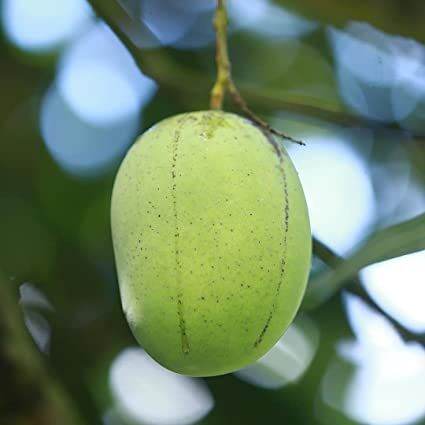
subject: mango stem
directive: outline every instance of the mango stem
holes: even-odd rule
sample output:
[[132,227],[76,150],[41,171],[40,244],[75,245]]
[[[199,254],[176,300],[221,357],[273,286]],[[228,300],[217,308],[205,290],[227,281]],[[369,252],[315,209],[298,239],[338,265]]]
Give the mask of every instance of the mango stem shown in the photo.
[[223,109],[223,103],[227,91],[229,93],[235,105],[239,107],[244,114],[255,124],[268,134],[282,138],[299,145],[306,145],[301,141],[297,140],[274,128],[268,123],[257,115],[251,110],[238,89],[232,78],[231,63],[228,50],[228,37],[227,33],[228,25],[228,17],[226,4],[226,0],[217,0],[217,4],[213,22],[216,34],[216,61],[217,75],[215,83],[211,91],[210,98],[210,108],[214,110],[219,110]]

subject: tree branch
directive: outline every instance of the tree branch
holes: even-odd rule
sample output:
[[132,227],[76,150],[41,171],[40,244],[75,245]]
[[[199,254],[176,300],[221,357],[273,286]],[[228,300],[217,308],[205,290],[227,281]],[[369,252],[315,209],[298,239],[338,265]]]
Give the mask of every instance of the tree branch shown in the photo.
[[[387,319],[403,338],[405,341],[416,341],[425,346],[425,339],[423,335],[414,334],[405,328],[375,302],[364,288],[357,273],[356,275],[346,282],[346,289],[350,292],[361,298],[362,300]],[[346,260],[338,255],[330,248],[319,240],[315,238],[313,240],[313,250],[316,256],[322,260],[327,266],[333,269],[337,267],[342,262]],[[313,304],[309,306],[303,306],[307,310],[321,306],[323,304]],[[340,290],[332,295],[334,296],[340,294]]]

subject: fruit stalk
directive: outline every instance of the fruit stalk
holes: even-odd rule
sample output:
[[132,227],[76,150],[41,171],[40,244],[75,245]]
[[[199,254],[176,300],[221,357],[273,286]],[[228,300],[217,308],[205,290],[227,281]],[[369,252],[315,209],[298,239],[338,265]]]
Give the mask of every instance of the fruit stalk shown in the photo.
[[223,106],[223,102],[227,91],[228,91],[233,101],[247,117],[267,135],[274,135],[300,145],[305,145],[305,143],[295,139],[278,130],[273,128],[270,124],[255,114],[249,107],[232,78],[231,67],[231,62],[229,56],[227,38],[228,18],[226,4],[226,0],[217,0],[217,5],[214,18],[214,26],[216,33],[216,58],[217,76],[216,81],[211,91],[210,106],[211,110],[221,110]]
[[217,78],[212,90],[211,93],[210,105],[211,109],[218,110],[222,109],[223,102],[227,88],[231,79],[231,64],[229,59],[227,43],[227,30],[228,20],[226,4],[225,0],[217,0],[217,6],[214,19],[214,26],[216,33],[216,54]]

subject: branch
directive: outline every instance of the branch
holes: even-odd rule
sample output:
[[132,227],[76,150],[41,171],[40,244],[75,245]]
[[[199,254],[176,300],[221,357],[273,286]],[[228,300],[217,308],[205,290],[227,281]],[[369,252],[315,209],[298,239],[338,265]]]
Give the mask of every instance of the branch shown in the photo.
[[[405,328],[375,302],[364,288],[357,273],[356,275],[346,282],[347,288],[351,293],[353,293],[362,299],[362,300],[387,319],[403,338],[405,341],[416,341],[425,346],[425,339],[423,335],[418,335],[411,332]],[[315,238],[313,240],[313,250],[316,256],[322,260],[328,267],[334,269],[345,260],[345,259],[337,254],[330,248],[319,240]],[[303,307],[307,310],[318,307],[323,304],[316,305],[308,305]],[[333,293],[333,296],[340,294],[340,291]]]
[[313,308],[318,305],[322,304],[337,292],[362,269],[372,264],[420,251],[425,249],[425,238],[423,237],[425,230],[425,214],[421,214],[403,222],[378,230],[367,238],[346,260],[333,265],[333,270],[322,273],[312,279],[310,286],[305,298],[305,305]]

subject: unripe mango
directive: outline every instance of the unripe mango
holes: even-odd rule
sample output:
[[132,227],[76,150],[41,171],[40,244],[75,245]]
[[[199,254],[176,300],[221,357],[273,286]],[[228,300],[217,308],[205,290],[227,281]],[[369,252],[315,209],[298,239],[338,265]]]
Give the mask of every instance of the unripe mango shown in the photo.
[[253,362],[264,354],[276,343],[293,319],[301,301],[307,281],[311,257],[311,234],[305,198],[295,169],[285,150],[272,143],[258,128],[239,116],[218,111],[207,111],[183,114],[166,119],[143,134],[128,152],[117,174],[112,197],[112,233],[123,309],[136,339],[151,356],[165,367],[179,373],[195,376],[208,376],[228,373]]

